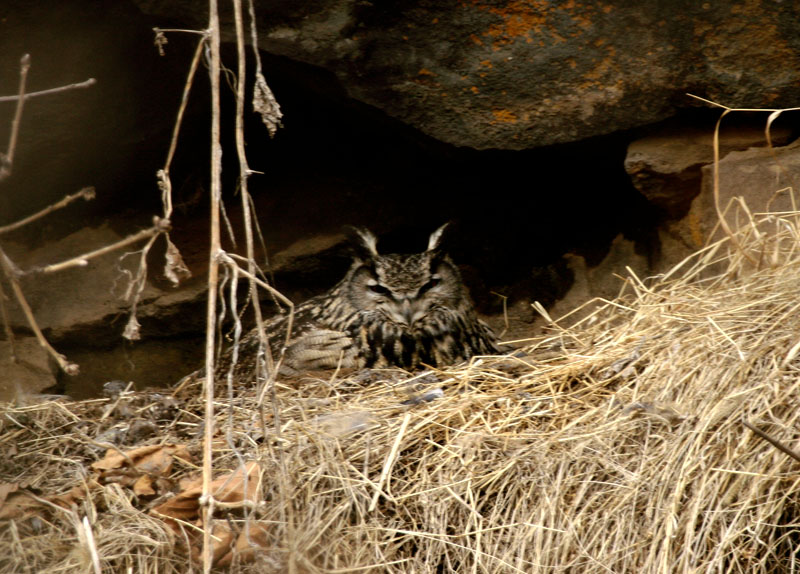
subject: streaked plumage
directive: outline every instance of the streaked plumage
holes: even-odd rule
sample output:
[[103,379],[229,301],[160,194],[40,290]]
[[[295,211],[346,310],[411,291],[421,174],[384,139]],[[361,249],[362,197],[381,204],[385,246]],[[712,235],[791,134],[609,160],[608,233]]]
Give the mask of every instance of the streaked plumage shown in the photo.
[[[377,238],[367,229],[357,229],[353,262],[345,276],[332,290],[296,306],[292,333],[282,361],[283,373],[336,368],[374,368],[396,366],[410,369],[423,365],[442,366],[461,362],[473,356],[497,353],[495,334],[478,318],[456,265],[440,248],[443,226],[430,236],[428,247],[424,252],[409,255],[377,253]],[[241,340],[237,378],[252,377],[258,345],[258,336],[255,330]],[[280,315],[265,324],[273,356],[278,357],[285,341],[289,318]],[[230,363],[229,355],[222,363]]]

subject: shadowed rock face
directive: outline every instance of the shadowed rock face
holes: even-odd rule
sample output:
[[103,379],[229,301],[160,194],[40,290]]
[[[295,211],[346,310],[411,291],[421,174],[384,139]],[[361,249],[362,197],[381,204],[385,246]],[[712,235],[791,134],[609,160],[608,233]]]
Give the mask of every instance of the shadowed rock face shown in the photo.
[[[800,37],[796,33],[800,19],[800,3],[759,0],[716,2],[646,0],[642,2],[506,1],[468,0],[452,3],[406,0],[388,3],[343,0],[313,3],[273,2],[258,5],[261,48],[334,71],[351,96],[367,103],[443,142],[476,148],[520,149],[571,141],[658,121],[674,114],[675,108],[694,105],[684,94],[689,91],[732,107],[788,107],[800,100]],[[199,28],[205,24],[207,6],[203,1],[137,0],[137,5],[147,14],[187,19]]]

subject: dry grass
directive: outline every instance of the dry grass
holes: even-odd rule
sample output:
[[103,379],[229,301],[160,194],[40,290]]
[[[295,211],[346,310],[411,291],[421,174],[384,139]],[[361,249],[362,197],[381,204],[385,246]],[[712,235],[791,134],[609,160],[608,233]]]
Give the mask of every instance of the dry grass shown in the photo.
[[[463,573],[800,572],[800,463],[753,434],[741,422],[745,419],[791,447],[800,431],[800,266],[798,213],[750,220],[736,232],[737,249],[728,238],[704,249],[666,276],[646,283],[630,277],[617,300],[603,303],[576,326],[554,326],[551,335],[530,341],[526,356],[496,357],[414,378],[399,372],[377,372],[362,376],[282,382],[278,390],[279,435],[274,431],[272,405],[258,405],[255,389],[238,389],[234,399],[218,401],[217,476],[247,461],[258,461],[258,505],[218,510],[218,523],[242,534],[246,550],[230,569],[245,572],[458,572]],[[91,548],[80,520],[87,515],[102,571],[170,574],[191,571],[186,547],[198,544],[192,521],[171,525],[147,511],[167,498],[143,495],[89,467],[103,456],[108,429],[158,410],[156,435],[120,445],[180,443],[199,454],[203,406],[198,385],[182,389],[174,404],[152,394],[134,395],[124,417],[119,408],[104,417],[109,400],[5,407],[0,435],[0,450],[10,454],[0,461],[0,480],[18,485],[50,501],[0,524],[1,572],[91,572]],[[179,461],[160,480],[178,491],[178,478],[197,472],[194,463]],[[444,396],[426,403],[419,398],[437,388]]]

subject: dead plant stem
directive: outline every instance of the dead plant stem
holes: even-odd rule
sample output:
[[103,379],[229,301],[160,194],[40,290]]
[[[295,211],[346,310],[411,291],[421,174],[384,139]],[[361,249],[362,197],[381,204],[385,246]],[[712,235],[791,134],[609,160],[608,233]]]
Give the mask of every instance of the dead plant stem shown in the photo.
[[9,343],[9,352],[11,361],[17,364],[18,360],[16,353],[15,337],[11,325],[6,304],[7,297],[4,290],[1,281],[0,284],[0,314],[2,317],[3,324],[6,337]]
[[181,101],[177,115],[164,168],[164,172],[168,175],[177,145],[179,135],[193,82],[203,51],[208,38],[204,35],[197,45],[190,67],[184,87]]
[[219,277],[219,255],[221,251],[220,234],[221,173],[220,110],[220,33],[217,0],[209,0],[209,69],[211,96],[211,125],[210,224],[210,234],[205,362],[206,375],[204,385],[205,408],[202,475],[203,479],[202,499],[203,517],[203,573],[210,574],[213,561],[213,551],[211,539],[214,508],[211,490],[212,470],[212,443],[214,435],[214,413],[215,347],[217,292]]
[[[36,97],[44,96],[71,90],[87,88],[92,86],[96,83],[96,79],[90,78],[85,81],[39,91],[35,92],[31,92],[24,94],[24,99],[27,100]],[[13,96],[0,96],[0,103],[6,102],[17,101],[21,99],[19,95]]]
[[170,221],[156,217],[153,226],[114,243],[59,263],[52,264],[41,267],[35,267],[23,273],[25,275],[37,273],[52,273],[74,267],[81,267],[86,266],[89,260],[117,250],[140,241],[147,238],[151,238],[161,233],[168,231],[170,227]]
[[0,181],[11,175],[12,168],[15,151],[25,98],[25,88],[28,71],[30,67],[30,55],[24,54],[20,61],[20,74],[17,104],[14,117],[12,121],[7,151],[4,155],[0,155]]
[[13,263],[6,255],[4,251],[0,247],[0,267],[10,284],[17,300],[31,328],[39,343],[56,361],[61,369],[66,373],[72,375],[77,374],[79,368],[77,364],[71,363],[51,346],[43,334],[35,319],[33,312],[25,297],[18,280],[18,271],[14,269]]
[[95,188],[90,186],[84,188],[73,194],[65,196],[63,199],[47,207],[36,213],[25,218],[5,226],[0,226],[0,235],[18,229],[39,219],[51,213],[68,205],[74,201],[81,198],[87,201],[91,200],[95,198]]

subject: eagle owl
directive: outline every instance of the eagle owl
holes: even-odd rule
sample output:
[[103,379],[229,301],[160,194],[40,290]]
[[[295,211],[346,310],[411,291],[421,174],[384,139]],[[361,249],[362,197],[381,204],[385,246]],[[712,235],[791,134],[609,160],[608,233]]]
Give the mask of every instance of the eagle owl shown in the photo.
[[[377,249],[377,237],[367,229],[355,229],[353,261],[344,278],[328,292],[308,300],[295,308],[292,331],[285,347],[281,370],[286,374],[302,371],[338,368],[377,368],[393,366],[412,369],[421,365],[446,366],[475,356],[498,352],[495,334],[477,316],[457,267],[440,246],[445,224],[430,235],[426,251],[414,254],[380,254]],[[236,367],[237,376],[252,376],[258,344],[258,333],[253,329],[240,343],[240,363]],[[286,341],[289,316],[283,315],[266,322],[265,327],[273,355],[277,360]]]

